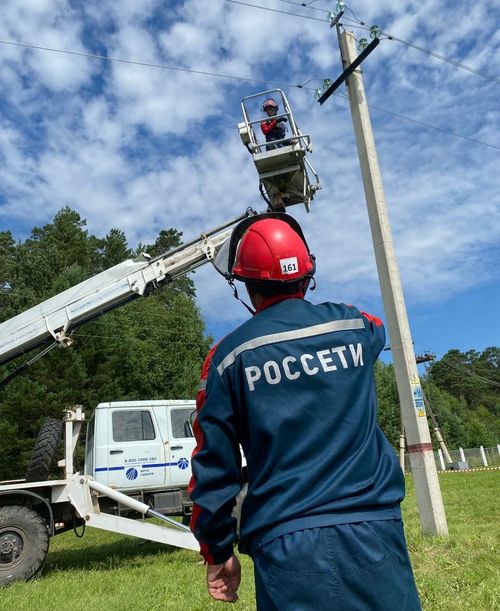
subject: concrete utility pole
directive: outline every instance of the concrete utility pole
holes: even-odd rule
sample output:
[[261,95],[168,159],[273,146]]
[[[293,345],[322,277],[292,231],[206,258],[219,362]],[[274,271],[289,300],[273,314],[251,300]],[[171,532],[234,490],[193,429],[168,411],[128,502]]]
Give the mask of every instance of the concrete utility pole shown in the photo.
[[[380,172],[362,78],[360,71],[356,70],[348,77],[347,84],[351,111],[359,157],[380,284],[392,350],[403,423],[405,429],[421,524],[423,534],[434,535],[448,535],[446,519],[432,447],[415,357],[393,243]],[[337,27],[344,70],[357,58],[355,39],[352,33],[342,32]]]

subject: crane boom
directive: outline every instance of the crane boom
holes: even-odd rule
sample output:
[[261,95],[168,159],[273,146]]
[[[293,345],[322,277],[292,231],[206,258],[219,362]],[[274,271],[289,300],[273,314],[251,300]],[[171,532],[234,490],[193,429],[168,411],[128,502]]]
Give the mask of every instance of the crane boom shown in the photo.
[[79,325],[126,303],[139,296],[146,295],[157,288],[181,276],[212,260],[219,249],[231,234],[229,227],[254,211],[248,211],[243,215],[211,231],[197,239],[152,259],[149,255],[143,253],[135,259],[129,259],[94,276],[52,297],[24,312],[0,324],[0,365],[5,363],[51,339],[63,346],[71,345],[72,340],[68,333]]

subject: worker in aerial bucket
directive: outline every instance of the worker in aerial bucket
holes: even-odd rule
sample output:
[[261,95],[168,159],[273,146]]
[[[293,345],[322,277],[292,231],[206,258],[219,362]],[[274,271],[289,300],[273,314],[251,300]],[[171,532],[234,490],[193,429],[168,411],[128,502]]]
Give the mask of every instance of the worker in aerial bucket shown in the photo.
[[[272,98],[264,100],[262,107],[262,111],[266,113],[269,118],[261,122],[261,129],[266,138],[266,142],[270,142],[284,139],[286,135],[286,128],[284,123],[288,121],[286,117],[276,117],[279,107],[275,100]],[[280,148],[286,145],[286,141],[266,146],[266,150],[271,150],[276,148]]]
[[331,303],[313,304],[303,298],[315,273],[315,262],[297,222],[287,214],[273,213],[249,217],[236,226],[228,243],[218,254],[215,265],[234,287],[233,280],[244,281],[255,315],[213,347],[203,366],[194,428],[197,444],[192,459],[191,497],[194,503],[191,527],[207,563],[207,584],[210,595],[219,601],[236,601],[242,570],[232,549],[237,537],[233,506],[243,484],[240,444],[247,460],[248,491],[242,505],[239,550],[253,558],[258,611],[331,611],[337,609],[364,611],[416,611],[421,609],[406,545],[399,506],[404,496],[404,478],[394,451],[375,421],[377,405],[373,365],[386,341],[382,321],[350,305]]

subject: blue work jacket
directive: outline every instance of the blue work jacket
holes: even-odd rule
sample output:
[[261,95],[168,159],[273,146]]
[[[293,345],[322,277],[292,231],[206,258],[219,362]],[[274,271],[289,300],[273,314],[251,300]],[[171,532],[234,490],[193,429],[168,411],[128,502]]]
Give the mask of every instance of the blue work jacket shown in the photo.
[[385,330],[380,320],[346,304],[324,303],[315,305],[303,299],[293,297],[271,305],[243,324],[213,348],[204,365],[194,428],[197,444],[192,459],[193,474],[190,491],[194,506],[191,527],[201,546],[202,554],[210,564],[223,562],[231,555],[236,537],[235,520],[230,514],[242,485],[240,444],[244,451],[248,472],[248,491],[243,504],[240,532],[240,551],[249,552],[256,543],[262,544],[277,536],[306,528],[400,517],[399,505],[404,496],[404,478],[393,449],[376,423],[377,404],[373,365],[385,343]]

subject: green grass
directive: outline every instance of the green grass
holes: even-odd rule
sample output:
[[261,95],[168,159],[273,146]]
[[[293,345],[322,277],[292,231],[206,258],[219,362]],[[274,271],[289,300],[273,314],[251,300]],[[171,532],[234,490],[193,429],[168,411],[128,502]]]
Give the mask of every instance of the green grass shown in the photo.
[[[28,583],[17,583],[0,591],[0,609],[16,611],[38,611],[66,609],[70,611],[143,611],[165,610],[180,611],[202,611],[226,608],[222,603],[211,602],[205,590],[205,567],[200,564],[196,554],[88,528],[83,539],[78,539],[70,532],[54,538],[42,575]],[[446,610],[455,611],[500,609],[500,563],[498,557],[500,526],[497,507],[499,494],[500,471],[444,474],[440,478],[446,509],[450,534],[449,538],[421,537],[411,476],[407,478],[407,497],[403,506],[407,536],[417,583],[425,611]],[[230,607],[234,611],[255,609],[252,567],[251,561],[245,555],[242,559],[243,575],[239,603]]]
[[412,478],[407,478],[407,498],[404,503],[405,528],[417,585],[425,611],[445,610],[454,611],[476,610],[493,611],[500,608],[500,557],[499,553],[500,527],[498,504],[500,488],[500,471],[479,471],[464,473],[444,473],[439,476],[448,523],[449,537],[423,537],[419,531],[418,513],[415,501]]

